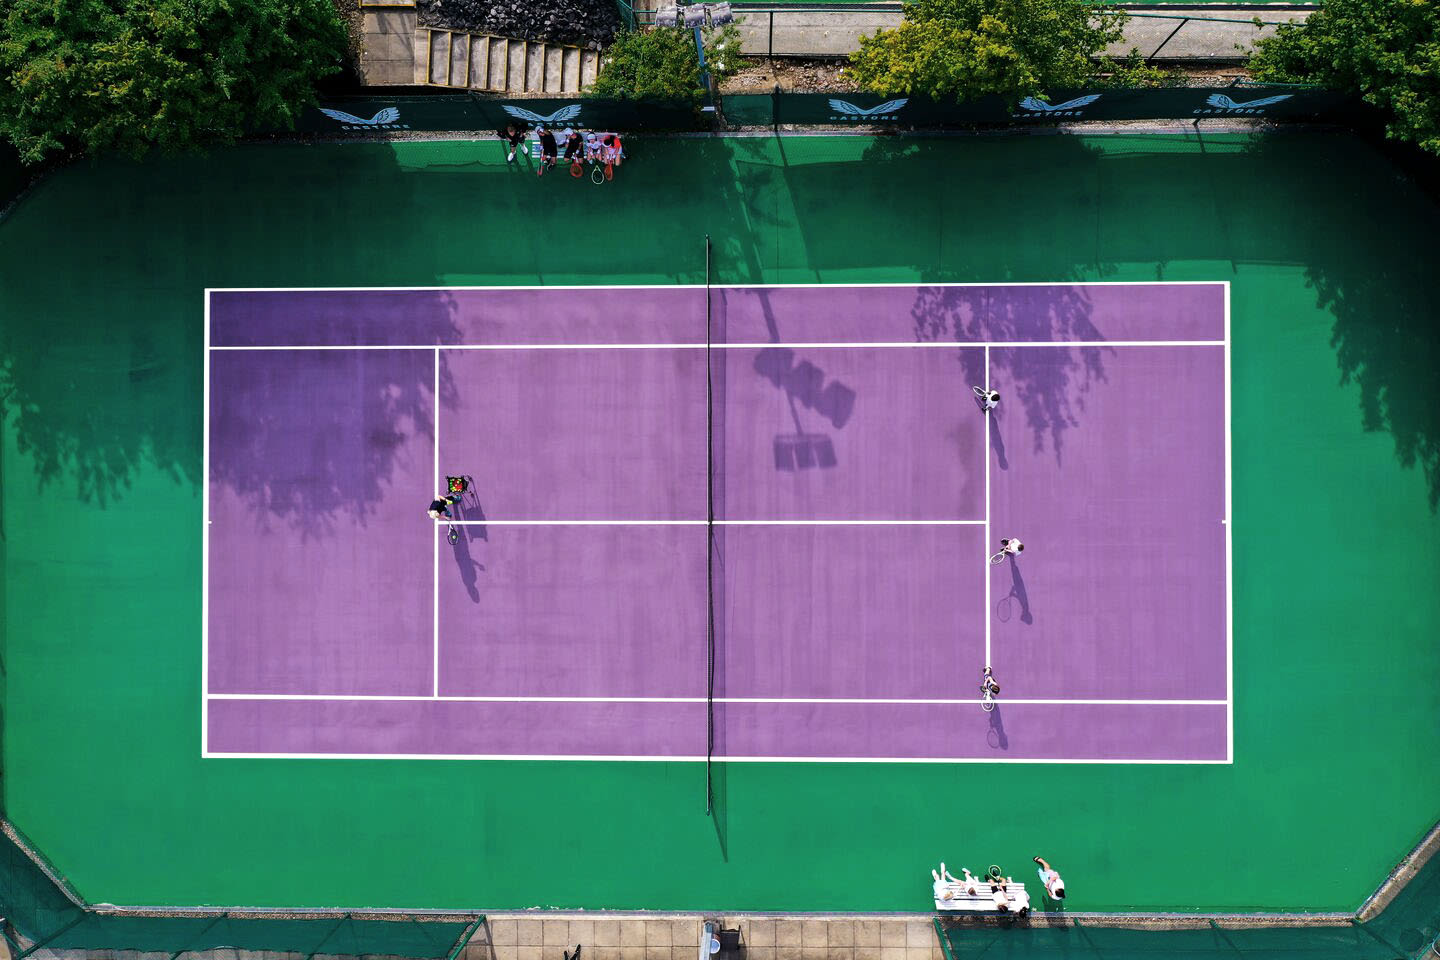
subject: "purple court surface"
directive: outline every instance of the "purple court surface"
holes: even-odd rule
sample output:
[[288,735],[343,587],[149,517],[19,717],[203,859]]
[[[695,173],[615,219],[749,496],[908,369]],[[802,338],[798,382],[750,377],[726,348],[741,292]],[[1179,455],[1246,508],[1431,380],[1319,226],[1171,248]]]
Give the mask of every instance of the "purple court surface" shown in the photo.
[[[705,759],[707,749],[708,629],[714,620],[714,752],[720,760],[1230,762],[1228,286],[1219,283],[1087,284],[434,289],[214,290],[207,292],[204,742],[206,756]],[[472,478],[451,525],[425,515],[449,474]],[[978,683],[987,663],[1002,687],[996,709],[983,711]],[[1003,536],[1023,539],[1025,552],[991,562]],[[998,390],[1000,406],[985,413],[971,388]]]

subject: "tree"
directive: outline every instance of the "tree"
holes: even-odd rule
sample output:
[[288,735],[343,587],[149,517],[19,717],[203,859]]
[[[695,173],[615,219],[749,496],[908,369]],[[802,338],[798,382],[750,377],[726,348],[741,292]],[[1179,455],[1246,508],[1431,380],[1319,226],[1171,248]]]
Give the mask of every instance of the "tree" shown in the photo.
[[[621,32],[605,53],[600,70],[589,92],[597,97],[620,99],[649,99],[682,100],[698,103],[704,93],[698,56],[692,30],[662,27],[645,31]],[[708,71],[718,80],[731,75],[746,64],[740,59],[739,33],[732,24],[719,29],[704,31],[703,40]]]
[[347,36],[330,0],[10,0],[0,26],[0,131],[30,163],[58,151],[75,149],[92,154],[117,152],[136,158],[154,148],[172,151],[228,142],[256,128],[292,126],[302,107],[314,101],[316,80],[340,70]]
[[902,25],[861,39],[861,49],[852,55],[847,73],[862,89],[880,93],[910,93],[964,102],[995,93],[1013,104],[1025,96],[1043,95],[1048,89],[1089,85],[1097,73],[1110,74],[1107,85],[1131,86],[1159,84],[1163,74],[1143,63],[1136,52],[1118,62],[1104,55],[1104,50],[1121,40],[1128,17],[1121,9],[1077,0],[919,0],[905,6]]
[[1327,0],[1305,22],[1280,26],[1274,35],[1260,40],[1249,64],[1257,80],[1314,83],[1360,94],[1365,101],[1388,112],[1387,135],[1415,143],[1428,152],[1440,154],[1440,6],[1432,0]]

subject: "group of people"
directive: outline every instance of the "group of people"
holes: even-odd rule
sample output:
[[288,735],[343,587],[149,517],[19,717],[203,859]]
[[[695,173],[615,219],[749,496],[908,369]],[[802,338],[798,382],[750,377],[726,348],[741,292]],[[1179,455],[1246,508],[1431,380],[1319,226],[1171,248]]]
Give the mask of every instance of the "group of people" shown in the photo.
[[[931,870],[934,883],[934,894],[937,906],[943,909],[951,909],[950,904],[958,904],[962,898],[979,898],[989,901],[992,908],[998,913],[1028,913],[1030,901],[1022,883],[1017,885],[1012,878],[1003,875],[999,868],[992,866],[987,874],[976,877],[966,868],[962,868],[963,879],[953,876],[942,861],[939,870]],[[1038,867],[1037,872],[1047,897],[1057,905],[1066,898],[1065,884],[1059,873],[1044,858],[1037,856],[1033,858]]]
[[[614,133],[583,132],[569,128],[556,132],[541,123],[532,130],[541,150],[540,164],[537,169],[537,176],[542,176],[556,165],[563,149],[563,158],[570,167],[572,176],[580,177],[585,163],[603,165],[604,175],[608,180],[624,160],[623,144],[619,135]],[[526,140],[529,130],[511,123],[504,132],[503,136],[508,145],[507,162],[514,162],[518,151]]]

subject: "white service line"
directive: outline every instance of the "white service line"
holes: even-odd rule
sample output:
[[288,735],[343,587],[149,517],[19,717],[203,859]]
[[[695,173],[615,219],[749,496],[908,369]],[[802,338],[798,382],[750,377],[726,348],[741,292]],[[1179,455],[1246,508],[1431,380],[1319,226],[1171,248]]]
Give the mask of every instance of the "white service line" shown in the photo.
[[[715,520],[715,526],[957,526],[984,525],[985,520],[880,520],[858,519],[818,519],[814,520]],[[458,526],[470,525],[481,526],[707,526],[707,520],[675,519],[654,520],[650,519],[624,520],[586,519],[539,520],[484,520],[433,521],[437,527],[448,522]]]
[[[439,596],[439,546],[440,536],[438,520],[431,536],[433,557],[432,584],[433,591],[432,604],[433,645],[432,660],[432,695],[438,697],[440,665]],[[437,347],[434,351],[433,416],[433,482],[438,485],[440,481],[440,454],[439,450],[440,436],[440,351]]]

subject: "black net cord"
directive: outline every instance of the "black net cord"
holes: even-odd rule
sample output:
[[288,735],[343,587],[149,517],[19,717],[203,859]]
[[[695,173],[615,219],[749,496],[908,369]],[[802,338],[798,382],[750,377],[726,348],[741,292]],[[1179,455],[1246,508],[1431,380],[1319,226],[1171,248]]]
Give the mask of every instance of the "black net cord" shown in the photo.
[[706,536],[707,605],[707,735],[706,774],[706,814],[713,814],[713,789],[712,766],[715,739],[714,724],[715,650],[714,549],[715,506],[714,501],[714,399],[712,357],[713,346],[711,292],[711,236],[705,234],[706,359],[707,413],[707,513]]

